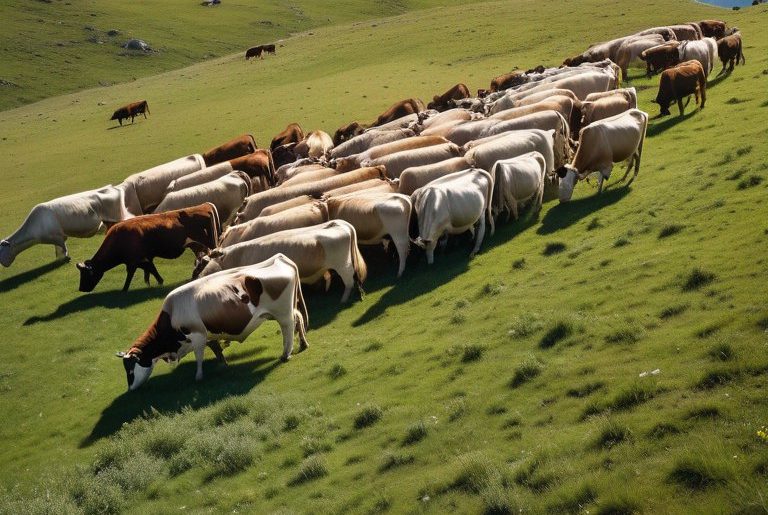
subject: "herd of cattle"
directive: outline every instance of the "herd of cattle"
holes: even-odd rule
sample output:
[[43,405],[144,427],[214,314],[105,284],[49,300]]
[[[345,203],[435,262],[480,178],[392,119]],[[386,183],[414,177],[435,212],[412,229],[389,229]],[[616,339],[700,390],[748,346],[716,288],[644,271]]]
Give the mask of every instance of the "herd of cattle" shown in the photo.
[[725,63],[743,59],[740,32],[727,30],[724,22],[712,20],[657,28],[595,45],[556,68],[538,67],[497,77],[473,99],[467,87],[460,83],[425,106],[418,98],[399,101],[369,125],[353,122],[338,129],[333,137],[319,129],[306,134],[295,122],[273,138],[269,149],[260,149],[248,134],[206,152],[183,157],[128,177],[120,184],[59,198],[35,206],[19,229],[0,243],[0,263],[8,268],[19,253],[38,243],[55,245],[57,258],[68,258],[66,237],[89,237],[109,226],[102,244],[93,257],[78,264],[81,291],[92,292],[106,271],[125,264],[127,272],[123,290],[128,289],[136,269],[142,268],[147,285],[151,276],[163,283],[153,258],[175,259],[189,247],[196,255],[193,280],[169,293],[155,322],[121,355],[131,390],[145,383],[158,359],[174,361],[193,350],[197,360],[197,380],[202,378],[203,353],[207,345],[223,361],[220,340],[243,341],[264,319],[275,319],[281,326],[284,346],[282,360],[290,359],[296,331],[304,350],[308,318],[300,284],[322,282],[327,292],[334,272],[344,284],[342,303],[365,281],[368,272],[359,245],[393,245],[398,259],[397,277],[402,276],[411,244],[424,249],[428,264],[433,264],[435,247],[449,235],[470,232],[474,237],[472,256],[480,249],[487,225],[492,235],[500,214],[516,219],[525,204],[537,213],[546,198],[570,199],[576,182],[597,171],[599,192],[616,162],[629,161],[622,182],[634,168],[630,183],[638,174],[649,115],[638,109],[635,88],[619,88],[623,70],[636,58],[646,60],[649,73],[663,70],[657,100],[663,111],[674,101],[698,94],[703,108],[706,80],[717,54]]

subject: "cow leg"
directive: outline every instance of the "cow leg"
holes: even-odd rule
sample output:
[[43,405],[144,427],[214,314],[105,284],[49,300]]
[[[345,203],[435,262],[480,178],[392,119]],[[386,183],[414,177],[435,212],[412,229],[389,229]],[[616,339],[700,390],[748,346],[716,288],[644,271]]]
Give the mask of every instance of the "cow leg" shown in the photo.
[[[145,274],[151,273],[157,281],[159,285],[162,285],[164,281],[160,275],[153,262],[153,261],[149,260],[145,265]],[[149,284],[148,276],[146,279],[147,284]]]
[[[280,323],[283,340],[284,350],[280,360],[283,362],[287,362],[291,357],[293,347],[294,333],[295,324],[290,324]],[[351,287],[349,289],[351,292]]]
[[306,328],[304,324],[304,320],[302,314],[296,309],[294,309],[295,330],[298,334],[299,338],[299,353],[307,349],[309,345],[306,338]]
[[227,365],[227,361],[223,354],[223,350],[219,341],[217,340],[207,340],[206,344],[213,352],[217,359],[219,363],[224,364],[222,365]]
[[430,242],[426,244],[425,251],[426,256],[428,265],[432,265],[434,262],[434,253],[436,245],[436,241],[430,241]]
[[[681,116],[683,116],[684,112],[684,108],[683,104],[682,99],[678,99],[677,101],[679,109],[680,115]],[[689,98],[690,100],[690,97]]]
[[60,242],[54,243],[56,260],[62,260],[66,262],[70,261],[70,258],[68,254],[68,250],[65,241],[61,240]]
[[201,381],[203,378],[203,364],[204,356],[205,344],[200,345],[195,345],[194,350],[196,361],[196,375],[195,377],[196,381]]
[[396,249],[398,257],[398,268],[397,277],[400,278],[403,274],[406,263],[409,245],[409,241],[406,239],[402,240],[400,238],[392,240]]
[[354,270],[351,274],[341,273],[339,274],[343,282],[345,288],[341,300],[342,304],[343,303],[347,302],[354,286]]
[[485,220],[485,212],[480,218],[477,231],[475,240],[475,244],[473,249],[470,255],[470,258],[474,257],[479,250],[482,243],[485,232],[486,221]]
[[137,267],[136,265],[128,264],[126,266],[127,272],[126,279],[123,287],[123,291],[128,291],[129,287],[131,283]]
[[628,160],[628,165],[625,173],[618,182],[620,183],[626,180],[635,162],[637,155],[636,153],[633,153]]

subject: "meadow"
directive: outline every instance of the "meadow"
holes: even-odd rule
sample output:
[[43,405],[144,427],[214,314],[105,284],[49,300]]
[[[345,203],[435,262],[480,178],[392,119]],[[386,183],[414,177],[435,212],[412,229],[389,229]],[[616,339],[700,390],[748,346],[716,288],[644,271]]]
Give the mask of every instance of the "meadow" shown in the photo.
[[[763,513],[768,511],[768,438],[759,434],[768,423],[768,220],[768,60],[767,5],[734,12],[680,0],[570,2],[521,0],[435,7],[386,16],[391,11],[439,4],[389,2],[377,12],[348,0],[367,21],[356,21],[352,13],[316,11],[317,26],[284,39],[276,57],[246,64],[234,38],[203,62],[172,71],[148,70],[134,81],[57,96],[0,113],[2,171],[0,237],[15,231],[34,204],[65,194],[120,182],[125,176],[176,157],[204,150],[249,131],[262,147],[290,121],[331,132],[352,119],[367,121],[397,100],[413,96],[427,100],[461,80],[474,90],[515,67],[555,66],[590,43],[673,22],[720,17],[743,31],[746,63],[727,76],[710,79],[706,108],[650,121],[639,177],[628,187],[613,185],[597,197],[595,184],[580,183],[570,204],[547,203],[539,216],[499,225],[472,261],[468,243],[459,237],[430,267],[415,249],[399,282],[393,259],[377,249],[365,249],[370,272],[365,296],[341,306],[339,284],[327,294],[307,288],[310,349],[281,365],[279,326],[266,323],[245,342],[227,348],[228,368],[207,357],[204,381],[195,384],[192,358],[173,368],[160,363],[144,388],[127,394],[123,367],[116,358],[154,318],[166,293],[190,278],[194,256],[155,263],[167,282],[122,293],[123,269],[108,273],[92,294],[79,293],[75,262],[92,256],[102,238],[68,240],[72,263],[56,264],[51,246],[34,246],[0,273],[0,324],[5,330],[0,376],[0,486],[0,513],[135,512],[498,513]],[[148,99],[152,114],[120,129],[106,121],[113,108],[140,97]],[[634,67],[628,83],[638,89],[641,108],[655,117],[656,78],[647,79]],[[42,88],[39,96],[83,87],[72,77],[66,89]],[[215,15],[238,17],[221,6]]]

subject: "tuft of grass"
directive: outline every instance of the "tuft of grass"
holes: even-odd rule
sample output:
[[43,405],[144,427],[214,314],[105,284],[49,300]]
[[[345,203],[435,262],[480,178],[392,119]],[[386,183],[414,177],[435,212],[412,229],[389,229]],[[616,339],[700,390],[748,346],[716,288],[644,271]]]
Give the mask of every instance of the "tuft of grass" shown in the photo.
[[606,406],[606,407],[620,411],[628,410],[653,398],[655,394],[655,389],[645,383],[635,382],[620,391]]
[[512,266],[513,269],[518,269],[516,270],[522,269],[526,266],[526,262],[525,258],[520,258],[513,261]]
[[362,429],[373,425],[380,420],[383,414],[383,410],[377,405],[367,405],[362,407],[354,417],[354,427],[357,429]]
[[663,239],[677,234],[683,230],[685,226],[677,224],[671,224],[663,227],[660,231],[658,237],[659,239]]
[[507,412],[508,408],[502,404],[498,403],[494,403],[485,410],[487,414],[492,416],[501,415]]
[[694,408],[688,411],[684,418],[687,419],[713,419],[721,417],[721,412],[719,408],[715,406],[699,406],[701,407]]
[[315,454],[303,460],[296,475],[288,482],[288,486],[295,486],[324,477],[329,473],[325,460],[319,455]]
[[484,346],[477,344],[468,344],[463,347],[463,349],[461,361],[464,363],[468,363],[480,360],[485,350]]
[[451,400],[447,405],[448,417],[449,421],[453,422],[457,420],[466,414],[467,410],[467,405],[465,400],[462,396]]
[[347,374],[347,370],[343,365],[339,363],[334,363],[328,373],[328,377],[333,380],[337,380]]
[[663,320],[677,316],[685,312],[689,308],[689,304],[681,304],[677,305],[673,305],[663,309],[659,314],[659,318]]
[[727,466],[715,456],[706,456],[702,454],[687,456],[677,459],[672,469],[667,476],[668,481],[691,490],[704,490],[719,484],[723,484],[731,474]]
[[457,471],[448,488],[477,494],[494,483],[497,484],[501,483],[502,475],[498,468],[488,456],[478,452],[474,452],[457,456],[456,461]]
[[632,344],[638,342],[641,336],[641,332],[639,328],[630,326],[625,326],[614,331],[605,336],[605,342],[612,344]]
[[558,514],[568,513],[569,514],[576,514],[585,512],[585,507],[590,504],[595,502],[597,498],[597,491],[589,484],[583,484],[575,486],[571,486],[555,493],[556,501],[548,505],[547,510],[549,513]]
[[681,431],[679,427],[672,423],[661,422],[656,424],[648,433],[648,437],[652,439],[660,439],[666,437],[664,436],[679,434]]
[[520,417],[514,416],[506,419],[502,424],[502,429],[507,429],[521,426],[522,424]]
[[683,291],[690,291],[697,290],[712,283],[716,279],[716,275],[710,272],[705,271],[697,267],[692,270],[685,279],[682,288]]
[[737,378],[739,374],[738,370],[730,368],[715,368],[717,369],[712,369],[706,372],[694,385],[696,389],[705,390],[712,389],[729,383]]
[[382,349],[383,348],[383,344],[379,341],[375,341],[363,348],[364,353],[365,352],[374,352]]
[[508,385],[511,388],[516,388],[530,381],[539,375],[540,375],[543,370],[543,364],[535,357],[531,356],[516,367],[513,376]]
[[395,468],[414,463],[415,457],[409,453],[387,452],[384,456],[378,470],[381,472],[385,472]]
[[590,231],[603,227],[603,225],[599,220],[599,218],[593,218],[587,226],[585,230]]
[[412,445],[419,442],[428,436],[428,431],[427,426],[421,420],[410,425],[406,429],[405,434],[402,440],[402,445]]
[[600,448],[609,449],[630,439],[631,435],[630,429],[612,419],[607,419],[603,424],[597,437],[593,443],[592,447],[598,449]]
[[513,502],[509,492],[503,485],[494,483],[479,492],[483,508],[484,515],[508,515],[520,513],[523,510]]
[[250,404],[244,397],[230,397],[218,405],[216,410],[212,413],[212,421],[215,426],[220,426],[231,423],[248,414],[250,409]]
[[504,284],[501,282],[497,282],[493,283],[487,283],[481,288],[480,295],[485,296],[495,296],[502,292],[504,288]]
[[543,326],[543,324],[539,318],[531,314],[524,314],[516,317],[510,327],[507,334],[513,338],[525,338],[539,331]]
[[283,420],[283,431],[288,432],[292,431],[298,428],[301,422],[301,416],[296,413],[288,413]]
[[615,241],[613,245],[615,248],[619,248],[627,245],[631,243],[631,242],[632,241],[625,237],[620,237]]
[[636,501],[625,496],[621,496],[614,498],[605,500],[600,502],[599,506],[596,511],[596,515],[634,515],[642,511],[640,504]]
[[570,336],[573,332],[573,327],[571,323],[563,321],[559,321],[546,332],[542,337],[539,343],[539,348],[546,349],[551,347],[560,341]]
[[546,468],[546,455],[539,455],[532,457],[520,465],[513,478],[514,482],[521,486],[525,487],[536,493],[540,493],[552,487],[558,480],[556,474]]
[[580,398],[586,397],[599,390],[605,388],[605,383],[601,381],[595,381],[582,385],[578,387],[568,389],[566,393],[569,397]]
[[715,323],[698,330],[695,333],[696,337],[700,339],[704,339],[708,338],[718,332],[722,327],[722,323]]
[[737,190],[743,190],[757,186],[761,184],[764,180],[762,176],[756,175],[752,175],[747,178],[740,181],[737,185]]
[[564,252],[567,248],[566,244],[561,242],[550,242],[545,245],[544,251],[543,249],[542,254],[545,256],[549,256],[557,254]]
[[740,157],[747,155],[753,150],[753,146],[751,145],[747,145],[736,150],[736,154],[739,158]]
[[253,442],[248,438],[235,438],[225,441],[215,459],[210,477],[225,476],[230,476],[243,471],[249,467],[256,459],[256,455]]
[[456,325],[460,325],[465,323],[467,319],[466,315],[462,312],[461,311],[457,311],[452,314],[450,319],[450,323]]

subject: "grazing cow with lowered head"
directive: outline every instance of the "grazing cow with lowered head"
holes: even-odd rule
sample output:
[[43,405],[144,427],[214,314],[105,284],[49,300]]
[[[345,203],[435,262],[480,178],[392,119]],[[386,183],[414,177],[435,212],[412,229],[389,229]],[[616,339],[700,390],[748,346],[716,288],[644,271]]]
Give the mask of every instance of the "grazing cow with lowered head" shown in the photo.
[[[418,189],[411,196],[412,204],[417,217],[419,236],[413,243],[425,250],[428,264],[433,264],[435,246],[444,235],[462,233],[469,230],[475,237],[475,244],[470,257],[477,253],[482,243],[486,227],[486,219],[490,226],[492,236],[494,232],[494,223],[491,213],[492,192],[494,187],[492,176],[484,170],[473,168],[441,177]],[[475,235],[475,224],[478,228]]]
[[263,50],[263,52],[268,53],[275,55],[276,53],[275,44],[267,44],[262,46]]
[[217,210],[213,204],[207,203],[194,207],[157,214],[145,215],[120,222],[112,226],[107,232],[103,242],[92,258],[76,264],[80,274],[80,292],[92,292],[106,272],[122,264],[126,265],[127,274],[122,291],[127,291],[137,268],[143,269],[145,282],[148,286],[151,273],[161,286],[164,282],[153,262],[153,258],[175,259],[182,255],[185,249],[189,248],[197,254],[216,247],[220,228]]
[[416,136],[397,140],[386,144],[378,145],[358,154],[355,154],[335,160],[331,165],[341,172],[345,172],[359,168],[363,162],[380,158],[398,152],[447,143],[447,139],[437,136]]
[[140,101],[129,104],[118,109],[114,112],[110,120],[118,120],[120,125],[122,126],[122,120],[131,117],[131,123],[134,123],[134,118],[140,114],[143,114],[146,120],[149,110],[147,100]]
[[264,320],[274,319],[279,323],[283,338],[283,351],[280,359],[284,362],[290,359],[293,350],[294,334],[298,333],[301,352],[307,348],[306,332],[308,317],[301,289],[296,265],[284,255],[276,254],[262,262],[214,274],[186,284],[169,293],[157,318],[126,352],[120,352],[127,378],[128,390],[136,390],[149,378],[158,359],[176,362],[192,350],[196,356],[196,380],[202,380],[204,351],[207,344],[220,356],[221,349],[218,340],[223,339],[243,342]]
[[690,95],[694,95],[697,105],[699,101],[701,95],[700,109],[704,109],[706,98],[706,75],[701,64],[696,60],[692,60],[680,64],[663,72],[661,76],[657,96],[652,102],[659,104],[661,111],[660,116],[670,115],[669,107],[672,102],[677,101],[681,117],[684,112],[683,99],[687,98],[686,106],[690,100]]
[[275,184],[275,168],[272,159],[271,153],[265,149],[256,149],[254,152],[238,158],[230,160],[229,162],[234,170],[238,170],[246,173],[252,180],[253,183],[258,182],[257,179],[261,179],[271,186]]
[[399,179],[398,192],[405,195],[410,195],[419,188],[426,185],[436,179],[455,172],[468,169],[472,167],[470,162],[463,157],[457,157],[431,164],[419,166],[409,167],[402,172]]
[[329,151],[328,159],[335,159],[361,153],[373,147],[406,138],[413,137],[416,133],[410,129],[399,129],[382,131],[378,129],[372,129],[350,139],[340,145],[336,146]]
[[259,45],[260,46],[255,46],[248,49],[247,50],[245,55],[245,59],[248,60],[252,58],[259,58],[263,59],[263,46]]
[[429,164],[438,162],[462,155],[461,148],[452,143],[443,143],[435,145],[392,153],[378,158],[362,162],[361,166],[383,166],[388,177],[394,179],[399,178],[402,171],[409,167]]
[[287,127],[273,138],[270,145],[270,150],[273,151],[278,147],[292,143],[298,143],[304,139],[305,135],[301,127],[298,123],[291,123],[286,126]]
[[202,155],[207,167],[215,164],[231,160],[254,152],[258,149],[254,137],[250,134],[244,134],[206,152]]
[[616,64],[621,68],[622,77],[626,78],[628,75],[628,69],[630,64],[639,59],[643,51],[665,43],[664,38],[657,34],[637,39],[627,39],[618,49],[616,55]]
[[678,48],[680,44],[678,41],[671,41],[664,44],[655,46],[645,50],[640,54],[639,58],[646,63],[646,73],[647,77],[651,77],[655,73],[662,71],[679,63],[680,57]]
[[219,243],[219,247],[223,248],[285,230],[312,226],[327,222],[329,218],[328,209],[325,203],[319,200],[313,200],[308,203],[297,206],[269,216],[260,216],[245,223],[228,227],[221,236]]
[[194,154],[159,165],[144,171],[133,174],[127,178],[119,186],[125,193],[125,203],[128,210],[132,215],[150,214],[162,200],[169,185],[174,180],[201,170],[206,167],[202,155]]
[[297,158],[308,158],[318,159],[324,157],[334,146],[332,138],[325,131],[317,130],[307,134],[305,138],[294,147],[293,151]]
[[[501,75],[491,80],[489,91],[491,93],[497,92],[523,84],[527,81],[526,75],[522,70]],[[477,96],[480,97],[479,91]]]
[[628,167],[620,182],[625,181],[634,164],[634,174],[628,184],[638,175],[648,120],[648,114],[635,108],[618,115],[592,123],[580,130],[578,150],[571,163],[557,170],[560,179],[559,192],[560,202],[566,202],[571,199],[576,181],[584,178],[593,172],[599,172],[598,185],[598,194],[602,191],[603,181],[610,177],[614,163],[628,160]]
[[363,133],[366,127],[356,121],[354,121],[339,128],[335,133],[333,139],[334,145],[338,146],[347,141]]
[[519,216],[519,206],[526,203],[531,202],[534,213],[538,213],[542,207],[546,175],[546,162],[543,155],[535,151],[509,159],[500,160],[495,163],[491,171],[491,175],[494,180],[494,187],[491,213],[495,217],[507,210],[507,222],[512,216],[516,221]]
[[432,102],[427,105],[427,109],[433,109],[441,112],[450,109],[453,105],[452,101],[469,98],[471,95],[466,85],[462,83],[458,83],[441,95],[435,95]]
[[244,200],[251,192],[251,180],[246,173],[239,171],[235,171],[227,175],[213,181],[170,193],[163,200],[156,208],[155,213],[161,213],[174,210],[192,207],[207,202],[214,204],[220,217],[222,227],[227,224]]
[[726,36],[726,23],[722,21],[718,20],[704,20],[697,22],[699,26],[704,37],[713,37],[718,40]]
[[377,117],[376,121],[368,127],[378,127],[408,115],[415,114],[425,110],[425,106],[421,100],[416,98],[410,98],[395,103]]
[[729,73],[733,71],[734,65],[738,65],[740,60],[742,64],[745,64],[745,59],[743,54],[741,34],[738,31],[728,36],[724,37],[717,41],[717,45],[718,49],[717,53],[723,64],[723,69],[717,74],[720,75],[726,72],[726,65],[729,64],[728,71]]

